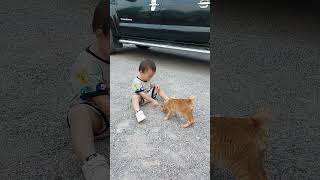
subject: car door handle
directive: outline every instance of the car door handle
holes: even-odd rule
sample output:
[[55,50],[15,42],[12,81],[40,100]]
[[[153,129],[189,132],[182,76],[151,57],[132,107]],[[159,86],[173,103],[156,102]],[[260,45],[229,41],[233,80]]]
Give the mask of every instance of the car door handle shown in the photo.
[[204,0],[202,0],[198,3],[196,4],[198,4],[200,8],[208,8],[210,4],[210,1]]
[[160,5],[156,3],[153,3],[149,4],[149,6],[158,6]]
[[198,5],[210,5],[210,2],[199,2]]

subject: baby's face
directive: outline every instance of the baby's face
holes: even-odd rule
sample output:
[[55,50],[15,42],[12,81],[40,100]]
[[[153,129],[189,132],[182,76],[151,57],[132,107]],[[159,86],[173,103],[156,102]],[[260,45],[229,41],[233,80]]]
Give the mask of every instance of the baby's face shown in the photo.
[[143,73],[144,72],[140,72],[141,76],[142,79],[147,81],[151,80],[154,75],[156,72],[151,69],[148,69],[148,70]]

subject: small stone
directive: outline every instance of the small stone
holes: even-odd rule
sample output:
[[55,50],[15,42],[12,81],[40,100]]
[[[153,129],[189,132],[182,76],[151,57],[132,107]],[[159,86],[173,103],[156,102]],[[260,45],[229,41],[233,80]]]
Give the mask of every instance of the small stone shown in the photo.
[[120,128],[119,129],[118,128],[116,132],[118,133],[122,133],[126,131],[124,130],[126,129]]

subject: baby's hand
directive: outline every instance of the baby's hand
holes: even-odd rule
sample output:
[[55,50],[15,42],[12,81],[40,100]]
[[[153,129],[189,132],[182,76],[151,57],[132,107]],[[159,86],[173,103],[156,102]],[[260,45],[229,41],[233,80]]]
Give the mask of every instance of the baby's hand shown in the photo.
[[160,105],[155,99],[152,103],[152,105],[156,107],[156,106],[160,106]]
[[155,88],[158,89],[160,89],[160,85],[159,84],[155,84]]

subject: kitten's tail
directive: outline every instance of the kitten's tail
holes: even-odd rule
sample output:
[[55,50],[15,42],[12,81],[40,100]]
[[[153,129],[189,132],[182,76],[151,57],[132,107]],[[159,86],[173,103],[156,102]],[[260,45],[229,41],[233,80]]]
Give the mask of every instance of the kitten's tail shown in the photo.
[[191,107],[193,110],[194,106],[194,101],[195,97],[193,96],[191,96],[188,98],[191,102]]
[[191,96],[187,99],[190,99],[193,104],[194,102],[195,97],[193,96]]
[[196,98],[194,96],[190,96],[189,99],[194,100]]
[[256,127],[260,129],[267,130],[272,117],[271,110],[268,108],[261,108],[257,110],[256,113],[255,113],[250,117],[253,119],[255,126]]

